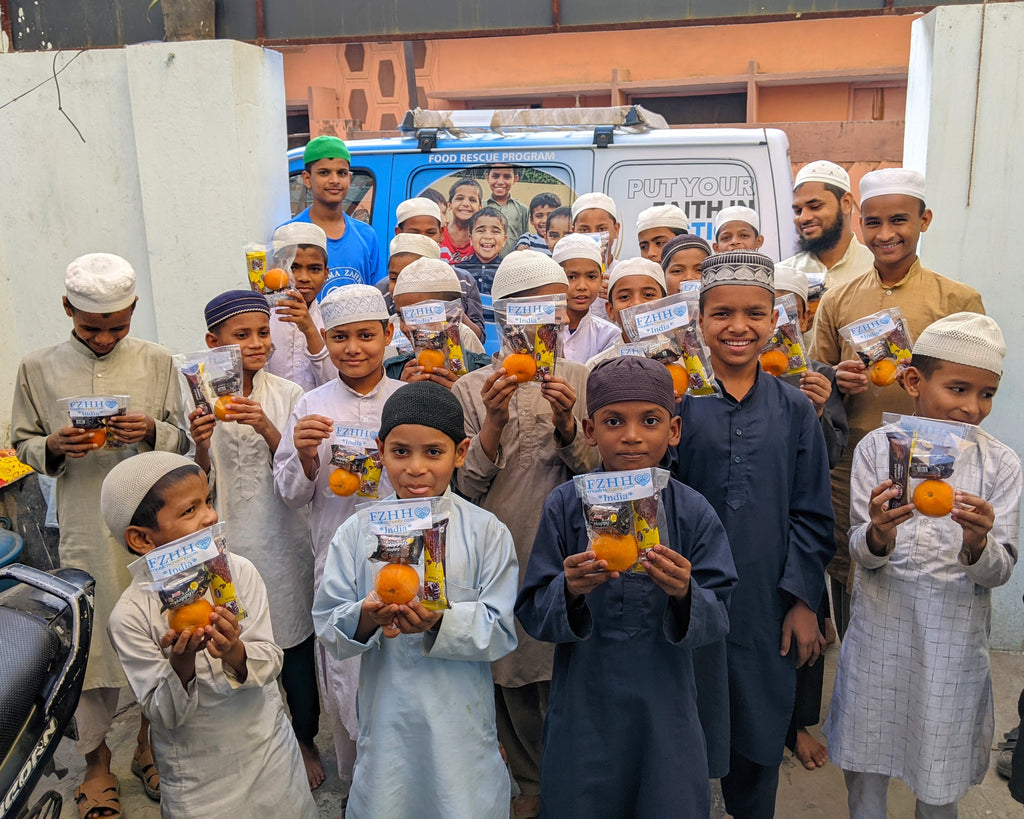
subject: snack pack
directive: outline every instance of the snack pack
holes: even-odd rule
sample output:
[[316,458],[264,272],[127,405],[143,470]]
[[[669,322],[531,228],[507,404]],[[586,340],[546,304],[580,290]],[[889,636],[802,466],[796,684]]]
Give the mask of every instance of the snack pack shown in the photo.
[[701,282],[698,280],[689,280],[680,282],[679,293],[686,295],[691,299],[699,299],[699,295],[701,288]]
[[82,430],[91,430],[92,440],[102,448],[113,449],[122,449],[127,445],[116,439],[112,430],[107,425],[107,419],[126,414],[130,397],[126,395],[99,395],[95,396],[81,396],[59,399],[57,403],[68,415],[70,425]]
[[461,344],[460,328],[462,316],[461,302],[457,300],[450,301],[428,300],[402,309],[403,320],[410,335],[413,351],[420,365],[427,369],[438,367],[445,367],[454,374],[460,376],[468,372]]
[[853,322],[840,329],[840,335],[853,346],[859,358],[867,369],[867,376],[874,385],[882,387],[895,383],[899,373],[909,364],[913,340],[898,306],[881,311]]
[[566,295],[553,295],[503,299],[495,301],[493,306],[495,318],[501,339],[498,363],[521,382],[535,381],[543,382],[544,375],[555,375],[556,360],[561,354],[561,328],[566,319]]
[[721,390],[714,378],[710,356],[699,328],[696,302],[691,293],[679,293],[624,309],[620,313],[622,325],[631,341],[645,344],[647,356],[664,364],[669,370],[677,395],[706,396],[721,395]]
[[274,306],[284,297],[285,291],[292,287],[290,271],[296,254],[296,245],[269,246],[258,244],[247,244],[245,248],[246,264],[248,279],[251,289],[265,295],[270,305]]
[[212,413],[223,422],[232,396],[241,397],[243,388],[243,380],[241,351],[239,345],[228,345],[190,353],[173,355],[173,361],[181,376],[186,415],[190,414],[192,409],[202,409],[203,414]]
[[804,344],[799,321],[799,308],[796,295],[787,294],[775,300],[775,307],[779,311],[775,330],[759,356],[761,369],[775,376],[791,376],[806,372],[808,368],[804,348]]
[[367,549],[367,556],[374,568],[374,595],[384,603],[406,604],[418,599],[427,610],[435,611],[449,608],[445,579],[446,533],[451,502],[445,497],[395,499],[359,505],[357,512]]
[[667,522],[659,492],[668,484],[669,472],[658,467],[637,470],[617,472],[600,472],[578,475],[573,478],[577,495],[582,501],[589,548],[597,554],[597,559],[608,561],[607,571],[629,572],[633,573],[644,572],[640,559],[646,550],[661,542],[662,533],[667,533]]
[[331,470],[327,495],[356,496],[373,499],[378,497],[383,468],[376,441],[378,429],[355,424],[336,422],[329,441],[331,457],[327,468]]
[[[212,526],[159,547],[133,561],[128,567],[135,583],[142,588],[157,594],[163,611],[167,611],[171,624],[177,611],[191,626],[208,622],[208,615],[213,606],[224,606],[240,621],[246,617],[245,609],[237,595],[227,558],[228,550],[223,534],[224,522],[218,522]],[[187,606],[195,607],[192,612],[180,611]],[[200,604],[205,599],[209,608]],[[197,614],[196,620],[187,621]]]
[[914,502],[918,511],[928,516],[943,517],[952,510],[955,494],[954,481],[949,480],[955,476],[957,459],[971,447],[976,445],[976,430],[972,425],[883,412],[883,430],[888,441],[889,455],[889,477],[900,493],[888,502],[888,510]]

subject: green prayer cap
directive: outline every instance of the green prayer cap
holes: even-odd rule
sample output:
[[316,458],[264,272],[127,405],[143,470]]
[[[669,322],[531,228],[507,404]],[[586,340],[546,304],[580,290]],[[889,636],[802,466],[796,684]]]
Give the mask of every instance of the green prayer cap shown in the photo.
[[340,138],[333,136],[321,136],[312,140],[306,145],[303,156],[303,163],[307,165],[313,162],[324,159],[343,159],[347,161],[351,161],[351,154],[345,144]]

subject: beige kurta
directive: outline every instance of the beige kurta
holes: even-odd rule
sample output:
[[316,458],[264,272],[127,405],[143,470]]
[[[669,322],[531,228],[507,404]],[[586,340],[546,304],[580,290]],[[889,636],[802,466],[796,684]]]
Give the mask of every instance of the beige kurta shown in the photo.
[[780,266],[788,266],[806,274],[825,274],[824,285],[829,289],[837,287],[874,269],[874,257],[871,251],[858,240],[854,234],[851,238],[846,251],[841,259],[831,268],[827,268],[814,253],[802,252],[780,262]]
[[119,450],[96,450],[79,459],[47,457],[46,437],[69,424],[69,419],[57,403],[58,399],[80,395],[129,394],[129,412],[143,412],[156,420],[155,449],[183,453],[189,448],[181,413],[179,385],[169,352],[159,345],[130,337],[122,340],[111,352],[100,358],[73,336],[68,342],[31,353],[21,362],[13,400],[11,437],[19,458],[40,472],[57,478],[56,496],[60,538],[59,551],[61,566],[83,568],[95,577],[95,616],[84,688],[121,687],[127,682],[107,636],[107,621],[112,608],[131,579],[126,567],[131,556],[109,533],[100,513],[99,498],[103,479],[118,462],[150,447],[144,443]]
[[[574,475],[592,471],[599,463],[598,451],[587,444],[582,432],[582,420],[585,416],[587,368],[579,363],[558,359],[555,374],[566,380],[576,392],[577,398],[573,411],[577,421],[577,432],[572,442],[566,445],[555,434],[550,403],[542,395],[539,383],[529,382],[518,387],[509,404],[510,419],[502,434],[497,464],[492,462],[483,451],[478,435],[487,413],[480,393],[484,383],[494,372],[493,364],[464,375],[451,387],[464,409],[467,434],[471,441],[465,464],[455,475],[458,489],[471,500],[492,513],[508,527],[515,543],[521,584],[539,524],[543,505],[549,493]],[[524,632],[517,620],[518,649],[493,664],[494,682],[505,687],[515,687],[551,679],[553,645],[536,641]]]

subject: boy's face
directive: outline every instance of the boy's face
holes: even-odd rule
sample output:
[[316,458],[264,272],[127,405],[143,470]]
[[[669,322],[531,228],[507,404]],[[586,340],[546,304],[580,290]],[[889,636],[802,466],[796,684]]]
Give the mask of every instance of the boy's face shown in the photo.
[[657,467],[670,446],[678,445],[680,439],[681,419],[660,405],[645,401],[621,401],[604,406],[597,410],[592,418],[583,419],[583,431],[589,445],[598,447],[605,469],[612,471],[621,471]]
[[546,227],[549,214],[556,208],[546,205],[540,205],[533,210],[530,215],[530,222],[536,233],[542,238],[546,238]]
[[393,335],[393,326],[376,320],[370,320],[341,325],[322,331],[332,364],[337,368],[343,380],[347,383],[361,380],[376,374],[381,370],[385,348],[390,342]]
[[552,252],[557,241],[570,233],[570,223],[568,217],[559,217],[553,220],[548,220],[545,227],[545,237],[547,245]]
[[427,236],[439,243],[441,239],[441,226],[437,219],[430,216],[422,215],[408,218],[396,229],[396,233],[404,233],[422,235]]
[[921,201],[914,197],[902,194],[891,194],[869,198],[862,204],[861,221],[864,242],[874,255],[876,263],[880,268],[898,268],[911,263],[916,255],[920,234],[926,231],[932,218],[932,212],[927,209],[921,214]]
[[915,414],[922,417],[954,422],[978,425],[989,415],[1000,380],[999,376],[985,369],[944,361],[927,377],[911,365],[903,375],[903,388],[915,399]]
[[737,220],[725,223],[718,231],[713,248],[718,253],[737,250],[757,251],[762,246],[764,239],[750,224]]
[[569,282],[567,297],[567,308],[575,313],[580,314],[587,312],[597,297],[602,286],[602,276],[599,265],[591,260],[585,259],[568,259],[561,265]]
[[713,368],[727,373],[738,374],[744,373],[748,368],[758,366],[757,359],[774,329],[775,319],[774,299],[773,294],[758,286],[742,285],[721,285],[708,291],[704,296],[704,305],[700,315],[700,325],[711,355]]
[[309,171],[303,171],[302,176],[303,182],[311,192],[315,202],[327,205],[340,205],[347,194],[351,183],[350,163],[346,160],[337,158],[318,160],[312,164]]
[[111,352],[123,338],[127,336],[130,330],[130,324],[135,305],[113,313],[105,314],[85,312],[72,307],[66,296],[63,300],[65,313],[72,319],[74,335],[99,357]]
[[390,257],[388,264],[388,285],[389,293],[394,299],[394,290],[397,279],[402,270],[410,264],[420,258],[414,254],[406,253],[401,253]]
[[499,202],[503,203],[508,199],[512,187],[518,179],[518,177],[511,167],[492,167],[487,173],[486,180],[491,192],[492,198]]
[[211,502],[207,476],[202,471],[186,476],[166,490],[162,498],[164,504],[156,516],[157,528],[130,526],[124,534],[128,548],[136,554],[143,554],[178,539],[195,533],[217,522],[218,516]]
[[657,263],[661,263],[662,247],[676,235],[673,231],[665,227],[655,227],[638,232],[638,238],[640,253],[642,257]]
[[457,188],[452,196],[450,207],[452,218],[463,223],[468,222],[475,213],[480,210],[482,205],[480,197],[475,186],[465,185]]
[[488,262],[496,258],[499,254],[506,241],[506,231],[500,220],[495,217],[483,216],[474,223],[471,233],[471,243],[474,253],[481,262]]
[[665,297],[659,284],[649,277],[641,275],[624,276],[616,282],[613,290],[610,294],[606,307],[606,311],[610,320],[622,327],[620,313],[624,309],[635,305],[656,300]]
[[247,312],[229,318],[216,327],[215,331],[206,333],[206,342],[209,348],[237,344],[241,350],[243,371],[251,375],[265,367],[272,345],[269,317],[261,312]]
[[383,442],[378,439],[379,451],[390,482],[399,498],[435,497],[444,494],[450,483],[455,469],[463,466],[470,442],[468,438],[456,445],[449,436],[431,427],[415,424],[403,424],[394,428]]
[[667,286],[670,294],[678,293],[681,283],[687,281],[701,281],[700,266],[701,262],[707,258],[707,254],[700,248],[687,248],[673,253],[668,269],[665,272]]
[[297,247],[296,255],[291,267],[291,273],[295,288],[300,294],[307,305],[311,304],[322,288],[327,276],[327,269],[321,249],[314,246]]
[[610,248],[618,237],[619,225],[613,218],[610,213],[600,208],[590,208],[580,212],[574,222],[573,231],[577,233],[591,233],[608,232]]

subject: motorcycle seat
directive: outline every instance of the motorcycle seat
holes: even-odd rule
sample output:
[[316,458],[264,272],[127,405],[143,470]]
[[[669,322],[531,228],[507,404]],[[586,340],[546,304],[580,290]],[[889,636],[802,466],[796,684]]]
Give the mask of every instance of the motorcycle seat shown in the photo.
[[48,677],[52,672],[61,648],[61,642],[57,634],[36,617],[17,610],[0,607],[0,696],[0,760],[4,759],[22,730],[36,701],[48,694]]

